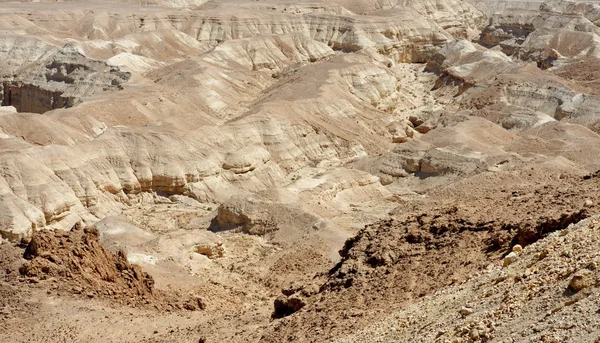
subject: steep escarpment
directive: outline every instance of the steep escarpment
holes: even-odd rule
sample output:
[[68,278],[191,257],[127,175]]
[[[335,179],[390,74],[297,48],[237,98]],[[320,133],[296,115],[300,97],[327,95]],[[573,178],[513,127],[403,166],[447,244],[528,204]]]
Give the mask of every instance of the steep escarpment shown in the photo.
[[[72,26],[69,37],[79,39],[84,38],[99,41],[112,41],[122,49],[138,49],[136,44],[125,44],[127,40],[139,40],[139,34],[144,32],[177,31],[194,38],[204,46],[213,47],[227,40],[243,39],[263,35],[278,35],[299,32],[304,36],[326,44],[337,50],[348,52],[373,47],[395,53],[397,61],[408,62],[424,62],[437,47],[454,34],[466,36],[468,31],[474,31],[482,15],[468,4],[449,1],[444,4],[446,10],[443,17],[433,13],[431,3],[424,2],[396,4],[410,10],[396,11],[389,15],[357,16],[347,10],[324,5],[324,10],[319,10],[319,6],[302,4],[267,7],[258,5],[246,4],[238,6],[226,2],[217,6],[207,6],[203,9],[190,15],[177,11],[165,13],[164,9],[149,7],[136,14],[118,13],[74,13],[67,7],[61,8],[57,15],[63,27]],[[17,11],[14,15],[19,16],[47,31],[65,33],[56,23],[45,19],[49,12],[26,13]],[[110,48],[109,44],[87,45],[89,50],[99,50]]]
[[72,107],[83,97],[89,97],[99,92],[122,89],[121,84],[128,81],[130,77],[129,73],[119,71],[117,67],[111,67],[103,62],[90,60],[77,51],[75,47],[67,45],[47,58],[20,67],[21,72],[16,71],[14,77],[5,77],[1,78],[0,99],[2,106],[13,106],[20,112],[43,113],[58,108]]

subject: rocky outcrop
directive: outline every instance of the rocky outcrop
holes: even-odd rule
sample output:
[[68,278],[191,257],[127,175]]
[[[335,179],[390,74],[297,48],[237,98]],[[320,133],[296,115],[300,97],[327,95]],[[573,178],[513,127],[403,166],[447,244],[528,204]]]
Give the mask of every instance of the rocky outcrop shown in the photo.
[[[428,296],[359,332],[335,341],[347,343],[371,341],[407,341],[418,340],[479,341],[494,340],[517,333],[517,342],[536,341],[562,341],[567,340],[584,341],[597,339],[597,332],[591,329],[595,324],[595,319],[580,315],[582,311],[591,311],[597,307],[592,295],[598,289],[600,277],[596,268],[594,234],[600,224],[598,216],[581,221],[563,231],[555,233],[522,250],[515,261],[505,268],[498,263],[493,264],[464,283],[445,288],[434,296]],[[571,323],[568,327],[555,324],[559,317]],[[589,330],[573,330],[571,325],[591,328]],[[433,330],[426,332],[418,328],[427,325]],[[414,323],[401,322],[406,318],[414,318]],[[517,275],[517,281],[510,275]],[[419,318],[428,318],[425,322]],[[432,316],[439,319],[431,320]]]
[[70,107],[79,102],[81,98],[90,96],[98,92],[122,89],[122,84],[128,81],[130,74],[125,72],[121,72],[118,68],[109,66],[103,62],[90,60],[77,51],[75,47],[67,45],[49,57],[36,61],[29,65],[21,67],[23,71],[11,77],[0,78],[1,83],[0,90],[0,99],[2,106],[13,106],[20,112],[43,113],[58,108]]
[[[231,1],[178,0],[156,1],[116,0],[99,4],[81,0],[36,5],[0,0],[0,49],[0,73],[4,106],[0,112],[0,279],[16,290],[32,290],[32,294],[8,316],[3,305],[16,299],[0,281],[1,341],[34,341],[56,336],[55,340],[188,341],[332,341],[422,300],[466,283],[475,274],[504,267],[489,289],[503,287],[498,303],[512,306],[495,308],[473,324],[490,295],[457,304],[451,297],[423,323],[418,311],[393,323],[417,332],[408,338],[387,336],[380,341],[423,341],[418,334],[442,341],[491,341],[499,327],[488,319],[520,311],[510,297],[536,271],[511,273],[520,267],[533,243],[598,211],[597,197],[600,142],[598,55],[599,6],[593,4],[439,0]],[[578,264],[558,281],[566,302],[581,300],[595,285],[585,267]],[[143,308],[123,323],[117,308],[104,311],[104,301],[85,302],[73,293],[91,298],[112,297]],[[158,296],[151,279],[133,263],[139,263],[181,301],[146,309]],[[30,246],[20,274],[4,252],[21,250],[15,242]],[[556,255],[542,249],[539,261],[567,262],[571,250]],[[206,309],[210,312],[188,316],[166,311]],[[20,323],[38,321],[35,330],[22,330]],[[75,322],[82,307],[92,315]],[[94,228],[69,230],[79,222]],[[137,324],[157,325],[150,330]]]
[[479,43],[488,48],[499,46],[504,53],[519,59],[535,61],[543,68],[550,67],[559,56],[575,56],[588,54],[597,48],[588,49],[598,44],[591,38],[600,33],[598,28],[592,21],[597,19],[598,6],[592,4],[588,5],[565,1],[558,1],[549,3],[539,3],[538,7],[534,9],[530,8],[532,3],[523,3],[513,8],[500,11],[492,15],[488,26],[484,28],[480,36]]
[[510,58],[500,52],[483,49],[465,40],[456,40],[449,43],[432,57],[428,62],[425,68],[426,71],[434,72],[439,75],[434,88],[437,89],[450,84],[458,87],[457,95],[461,94],[481,81],[487,82],[492,76],[509,71],[517,67]]
[[[308,14],[300,17],[296,16],[271,17],[263,15],[259,17],[251,16],[233,18],[224,16],[214,17],[207,16],[186,25],[194,30],[186,32],[196,38],[202,43],[214,46],[228,40],[247,38],[258,35],[269,35],[296,32],[300,32],[305,36],[327,45],[336,50],[347,52],[357,51],[365,48],[372,47],[393,56],[400,62],[412,62],[425,61],[438,46],[447,40],[450,36],[442,31],[437,24],[424,20],[417,20],[405,14],[403,20],[379,18],[334,16],[327,14]],[[257,25],[259,21],[273,24],[269,25]],[[420,44],[416,45],[417,40]]]
[[42,280],[53,277],[61,278],[69,285],[63,284],[63,288],[72,287],[78,294],[84,294],[89,297],[112,295],[133,302],[140,302],[144,299],[153,299],[154,279],[138,266],[129,263],[123,250],[114,255],[99,244],[98,231],[92,227],[83,229],[76,225],[70,232],[50,231],[38,232],[32,238],[25,252],[25,258],[29,260],[19,270],[22,275],[28,278],[37,278]]
[[280,72],[292,67],[303,63],[314,62],[322,60],[333,55],[334,51],[330,47],[325,44],[305,37],[299,34],[271,36],[268,40],[264,37],[256,38],[250,38],[226,41],[218,46],[206,56],[205,60],[218,65],[223,65],[230,61],[235,61],[250,70],[257,70],[266,69],[275,72]]
[[11,106],[17,109],[18,112],[43,113],[53,109],[71,107],[75,105],[78,101],[75,97],[63,96],[63,92],[59,90],[55,91],[44,89],[42,85],[29,84],[25,82],[14,81],[8,82],[4,81],[0,89],[3,94],[2,101],[2,106]]
[[382,178],[382,182],[389,183],[400,177],[405,177],[413,174],[422,178],[444,175],[468,175],[484,171],[501,159],[513,159],[501,148],[516,139],[515,135],[510,134],[499,126],[481,118],[469,118],[464,121],[435,129],[422,136],[417,140],[412,140],[397,146],[389,153],[378,160],[379,172]]
[[[382,6],[374,3],[374,8],[386,8],[393,11],[387,16],[359,16],[339,5],[303,3],[281,5],[277,4],[267,7],[257,4],[244,4],[241,8],[228,3],[207,5],[191,11],[192,15],[179,11],[155,11],[129,16],[125,13],[95,13],[93,17],[85,13],[70,13],[67,8],[60,13],[62,26],[72,26],[73,35],[87,39],[106,40],[125,37],[143,32],[175,30],[195,38],[202,44],[213,47],[228,40],[244,39],[264,35],[279,35],[297,32],[303,36],[326,44],[334,49],[349,52],[371,47],[393,54],[399,62],[424,62],[434,52],[435,48],[454,35],[466,37],[469,31],[473,31],[482,19],[482,14],[465,2],[446,0],[440,5],[430,1],[398,2],[392,6]],[[48,14],[42,11],[31,14],[16,11],[15,15],[24,16],[45,30],[52,31],[57,28],[43,17]],[[112,26],[113,22],[120,22],[118,26]]]
[[[82,220],[89,223],[131,205],[131,200],[143,192],[185,195],[202,202],[224,203],[232,196],[285,187],[308,169],[330,176],[336,168],[368,157],[377,162],[363,168],[381,177],[348,174],[344,169],[337,178],[351,177],[352,182],[331,182],[342,185],[366,182],[368,191],[343,191],[344,201],[331,201],[343,212],[350,212],[351,194],[361,199],[389,195],[380,183],[388,184],[411,173],[419,176],[471,174],[497,164],[484,153],[459,140],[449,144],[424,138],[444,129],[442,103],[450,105],[446,117],[463,107],[504,127],[520,131],[552,119],[591,121],[586,115],[596,102],[595,97],[563,87],[543,88],[544,80],[523,89],[506,79],[522,72],[520,65],[498,51],[488,50],[462,39],[437,50],[454,35],[472,28],[482,15],[466,4],[447,1],[440,3],[444,11],[433,10],[438,3],[424,1],[382,6],[386,10],[359,16],[337,5],[280,4],[271,8],[263,4],[245,4],[242,9],[226,4],[207,4],[204,8],[181,11],[151,8],[138,14],[116,13],[110,21],[106,11],[85,18],[61,6],[61,25],[72,30],[73,45],[58,50],[37,41],[23,41],[25,63],[19,63],[15,40],[3,45],[10,71],[35,66],[6,89],[20,85],[21,94],[39,92],[36,79],[58,88],[41,96],[27,95],[29,110],[67,106],[106,87],[108,100],[95,99],[76,108],[41,117],[9,115],[0,117],[5,148],[0,157],[7,167],[2,173],[0,210],[4,219],[0,229],[5,237],[18,240],[43,227],[65,229]],[[82,56],[79,47],[91,56],[102,56],[134,73],[131,91],[114,93],[130,75],[117,68]],[[59,30],[47,18],[47,11],[32,12],[29,29]],[[421,74],[416,67],[397,63],[429,60],[426,68],[435,74]],[[435,119],[424,115],[420,123],[406,122],[409,116],[427,111],[436,112]],[[317,189],[325,179],[308,175],[308,179]],[[14,10],[15,17],[22,17],[26,11]],[[443,92],[460,88],[447,98]],[[76,18],[87,24],[75,27]],[[505,112],[505,103],[515,107]],[[494,82],[495,74],[505,79]],[[45,101],[51,94],[54,102]]]
[[[264,235],[271,232],[282,229],[289,233],[289,235],[297,235],[310,229],[317,222],[319,218],[312,214],[307,213],[293,204],[284,202],[278,199],[271,198],[264,195],[256,194],[251,196],[237,196],[233,197],[223,204],[218,207],[217,214],[212,223],[211,230],[216,231],[235,230],[256,235]],[[294,233],[293,230],[299,231]]]
[[[491,316],[497,321],[509,319],[516,326],[520,316],[501,312],[507,301],[520,310],[538,314],[530,322],[534,328],[553,306],[525,308],[518,304],[537,300],[526,295],[533,290],[542,294],[552,294],[556,306],[561,308],[574,300],[567,291],[571,279],[579,292],[594,286],[595,277],[584,271],[576,273],[590,263],[587,256],[593,253],[594,243],[589,243],[584,252],[578,250],[578,234],[573,235],[575,226],[584,237],[591,237],[598,224],[598,217],[591,222],[570,225],[586,218],[597,205],[592,203],[584,204],[585,195],[578,193],[599,181],[593,177],[586,180],[575,176],[538,184],[538,176],[549,170],[531,171],[517,168],[513,173],[490,173],[444,185],[421,199],[415,198],[401,205],[386,219],[367,226],[346,242],[340,252],[342,260],[325,275],[306,282],[306,296],[301,285],[285,288],[275,302],[278,315],[294,314],[272,323],[263,335],[264,342],[324,340],[341,342],[412,341],[430,337],[427,341],[435,341],[439,335],[452,339],[464,336],[463,323],[475,317],[472,329],[480,321]],[[419,319],[422,304],[428,304],[436,325],[449,330],[424,334],[420,328],[432,321]],[[531,266],[542,263],[555,282],[538,284],[546,275]],[[512,251],[519,256],[512,263],[502,270],[502,259]],[[419,328],[406,322],[397,322],[411,312],[413,320],[423,322]],[[352,330],[371,324],[369,336]],[[539,200],[552,201],[558,195],[564,202],[546,206]],[[326,325],[322,332],[307,330],[314,325]],[[501,284],[510,291],[495,293],[494,289]],[[537,332],[527,327],[522,330],[537,338]],[[580,310],[576,307],[569,312],[575,318]],[[513,328],[497,327],[510,335]],[[574,265],[569,260],[574,255],[580,257]],[[443,311],[447,317],[439,318],[436,311]],[[474,181],[487,179],[485,186]],[[399,313],[393,320],[387,319],[393,313]],[[455,325],[446,326],[446,320],[452,320]],[[519,278],[510,277],[518,269]],[[523,297],[512,297],[517,291]],[[462,298],[458,301],[451,300],[457,296]],[[529,284],[526,289],[518,285]],[[477,313],[485,308],[485,314]]]
[[[594,126],[598,119],[589,106],[598,101],[593,87],[582,89],[560,79],[554,77],[549,73],[540,73],[532,65],[521,62],[526,50],[535,55],[528,55],[536,62],[537,67],[564,76],[590,79],[595,71],[577,73],[573,73],[574,65],[585,67],[596,58],[585,55],[596,49],[578,50],[575,42],[582,38],[596,34],[562,30],[539,29],[534,31],[519,47],[521,54],[510,57],[497,49],[485,49],[470,42],[458,40],[451,42],[433,56],[424,69],[436,73],[438,77],[434,88],[443,91],[454,88],[456,96],[460,96],[460,106],[497,123],[510,130],[519,131],[551,121],[560,120]],[[549,34],[551,38],[543,39],[539,36]],[[591,43],[577,47],[595,45]]]

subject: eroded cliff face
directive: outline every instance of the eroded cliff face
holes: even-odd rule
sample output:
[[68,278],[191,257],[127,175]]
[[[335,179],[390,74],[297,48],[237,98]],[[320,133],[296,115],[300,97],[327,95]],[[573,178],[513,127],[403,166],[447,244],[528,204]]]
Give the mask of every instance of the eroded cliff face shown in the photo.
[[[210,48],[228,40],[242,39],[263,35],[278,35],[296,33],[326,44],[337,50],[349,52],[369,47],[410,51],[415,48],[424,49],[430,44],[429,51],[423,50],[424,55],[416,55],[412,58],[404,58],[402,62],[426,61],[434,46],[438,46],[455,34],[466,35],[467,30],[474,30],[483,18],[478,11],[464,3],[448,1],[444,3],[444,11],[433,11],[434,4],[426,2],[409,2],[395,5],[402,7],[402,11],[394,10],[384,15],[357,15],[339,6],[322,4],[283,4],[270,6],[246,3],[237,5],[226,2],[217,6],[204,6],[193,12],[169,11],[163,8],[149,7],[135,13],[121,12],[94,13],[70,11],[67,5],[54,14],[58,21],[45,20],[51,14],[40,10],[32,13],[17,11],[16,16],[25,17],[37,27],[53,32],[60,32],[68,37],[87,41],[97,49],[109,48],[108,44],[93,44],[103,41],[118,45],[120,49],[132,49],[147,56],[154,49],[126,43],[130,40],[141,40],[145,36],[177,31],[191,37],[205,47]],[[69,33],[56,27],[58,22],[69,29]],[[153,43],[146,40],[145,45]],[[81,21],[86,25],[77,25]],[[154,47],[163,50],[160,46]]]
[[[11,106],[16,108],[18,112],[42,113],[59,108],[71,107],[80,102],[82,97],[89,97],[99,92],[122,89],[122,83],[127,82],[130,77],[129,73],[119,71],[118,67],[112,67],[103,62],[91,60],[82,55],[74,46],[66,45],[46,58],[19,67],[12,76],[6,76],[2,78],[2,87],[0,91],[2,95],[0,99],[2,106]],[[8,56],[14,54],[9,52]]]
[[20,112],[43,113],[58,108],[72,107],[75,103],[75,99],[71,97],[63,97],[61,91],[53,91],[47,90],[35,85],[18,82],[10,82],[4,81],[0,90],[3,93],[1,106],[11,106],[15,108]]

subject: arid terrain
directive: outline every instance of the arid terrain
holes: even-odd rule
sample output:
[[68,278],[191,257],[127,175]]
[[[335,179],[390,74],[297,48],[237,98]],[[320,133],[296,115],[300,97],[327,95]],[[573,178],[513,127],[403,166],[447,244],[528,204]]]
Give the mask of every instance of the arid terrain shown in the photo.
[[469,0],[124,0],[0,1],[0,342],[434,342],[438,343],[511,342],[600,342],[600,2]]

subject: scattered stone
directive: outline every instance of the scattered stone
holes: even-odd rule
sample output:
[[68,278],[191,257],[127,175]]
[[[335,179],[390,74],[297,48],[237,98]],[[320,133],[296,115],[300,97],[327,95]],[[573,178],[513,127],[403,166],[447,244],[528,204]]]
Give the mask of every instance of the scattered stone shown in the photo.
[[196,311],[205,309],[205,305],[201,297],[195,296],[194,296],[186,302],[183,306],[186,310],[191,311]]
[[549,53],[548,52],[548,57],[549,57],[556,60],[557,59],[561,58],[563,56],[555,49],[551,49]]
[[466,316],[470,315],[474,313],[474,310],[472,308],[466,307],[462,307],[460,311],[459,312],[462,316]]
[[416,131],[422,134],[425,134],[434,129],[437,127],[437,124],[436,124],[432,122],[428,121],[416,127],[415,128]]
[[388,126],[388,130],[392,137],[392,143],[403,143],[407,142],[414,137],[414,131],[412,127],[405,123],[394,122]]
[[408,141],[409,139],[409,138],[405,133],[400,131],[401,132],[396,132],[392,137],[392,143],[404,143]]
[[275,299],[274,304],[274,311],[272,315],[273,318],[282,318],[292,314],[296,312],[305,306],[306,302],[304,298],[299,294],[295,294],[288,296],[282,295]]
[[589,270],[585,269],[579,271],[573,275],[569,284],[569,289],[575,292],[578,292],[593,285],[594,282],[593,277],[593,273]]
[[425,122],[424,121],[424,120],[419,117],[415,115],[413,115],[409,116],[409,122],[414,126],[412,127],[417,127]]
[[519,253],[523,250],[522,246],[518,244],[514,246],[513,245],[512,251],[518,254]]
[[515,252],[511,252],[504,258],[503,263],[503,267],[507,267],[511,264],[515,262],[517,259],[517,255]]
[[318,293],[320,289],[320,287],[318,284],[314,283],[313,283],[306,286],[302,289],[301,294],[304,296],[309,297]]
[[546,257],[550,254],[550,249],[546,248],[540,252],[538,256],[538,260],[539,258],[540,260],[545,258]]
[[202,255],[206,256],[211,259],[213,259],[220,258],[224,256],[224,249],[221,242],[212,245],[208,244],[200,244],[195,247],[195,252]]

